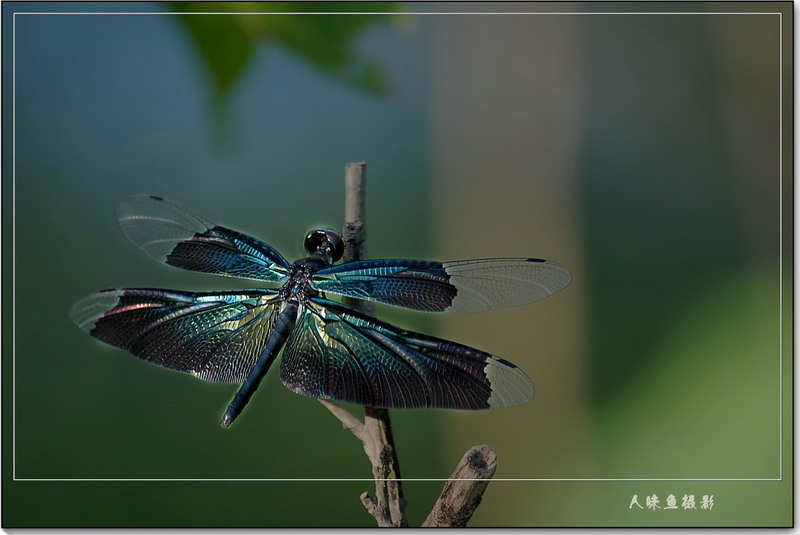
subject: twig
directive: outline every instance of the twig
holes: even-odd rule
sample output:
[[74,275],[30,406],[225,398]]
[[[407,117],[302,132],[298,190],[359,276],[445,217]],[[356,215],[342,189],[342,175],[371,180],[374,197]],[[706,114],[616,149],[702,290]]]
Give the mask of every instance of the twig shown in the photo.
[[[319,400],[323,405],[342,422],[343,426],[361,440],[365,451],[372,465],[373,476],[375,480],[375,498],[371,497],[366,491],[360,496],[361,502],[381,527],[400,526],[407,526],[406,506],[402,491],[398,462],[392,436],[388,410],[365,407],[364,423],[341,407],[329,401]],[[353,261],[363,259],[365,255],[365,237],[364,220],[366,164],[362,162],[348,163],[345,167],[346,199],[345,204],[345,223],[342,235],[345,247],[343,261]],[[345,299],[345,303],[372,315],[372,305],[356,299]]]
[[318,401],[324,406],[342,423],[344,428],[351,431],[356,437],[363,441],[364,439],[364,426],[363,422],[353,415],[347,410],[332,402],[327,400],[319,399]]
[[[406,505],[402,490],[399,466],[392,436],[388,410],[365,406],[365,417],[363,422],[344,408],[330,401],[319,400],[340,422],[360,440],[372,466],[375,483],[375,498],[365,492],[360,495],[360,501],[381,527],[407,526]],[[480,503],[487,487],[496,470],[496,454],[488,445],[473,446],[466,452],[445,485],[431,512],[422,527],[465,527]],[[362,260],[365,256],[364,208],[366,163],[347,163],[345,170],[346,193],[345,212],[345,223],[342,236],[345,246],[343,261]],[[370,303],[345,297],[345,303],[370,314],[374,311]]]
[[496,454],[488,445],[477,445],[466,452],[445,485],[430,514],[422,525],[424,527],[465,527],[480,503],[487,487],[496,470]]

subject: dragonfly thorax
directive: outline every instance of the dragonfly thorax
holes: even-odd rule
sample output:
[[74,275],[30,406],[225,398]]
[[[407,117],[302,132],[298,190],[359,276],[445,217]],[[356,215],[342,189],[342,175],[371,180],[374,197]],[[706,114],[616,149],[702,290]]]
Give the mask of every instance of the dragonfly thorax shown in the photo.
[[310,298],[319,295],[319,291],[314,286],[312,282],[312,278],[315,273],[321,269],[328,266],[328,262],[323,258],[318,255],[295,261],[291,266],[287,280],[280,289],[280,293],[282,298],[288,301],[299,303],[303,303]]

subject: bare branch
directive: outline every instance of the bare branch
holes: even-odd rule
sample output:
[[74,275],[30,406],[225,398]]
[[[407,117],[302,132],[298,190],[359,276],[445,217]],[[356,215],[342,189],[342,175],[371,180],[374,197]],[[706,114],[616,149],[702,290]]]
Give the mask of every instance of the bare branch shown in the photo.
[[[380,527],[407,526],[406,505],[402,490],[399,466],[393,440],[388,410],[365,406],[365,417],[363,422],[344,408],[328,400],[319,400],[338,420],[360,440],[371,464],[375,483],[375,498],[365,492],[360,495],[360,500],[369,514],[373,516]],[[464,527],[471,518],[496,470],[496,454],[488,445],[478,445],[467,451],[457,466],[422,527]],[[346,195],[345,212],[345,223],[342,235],[345,247],[343,260],[347,262],[365,258],[365,229],[364,220],[366,164],[361,162],[347,164],[345,168]],[[372,314],[371,303],[345,297],[345,304]]]
[[[345,207],[344,214],[345,224],[356,222],[364,222],[366,213],[365,207],[366,197],[366,162],[351,162],[346,164],[345,169]],[[362,246],[360,252],[363,258],[365,251]]]
[[360,500],[368,512],[374,517],[377,522],[379,527],[394,527],[390,519],[385,517],[382,510],[377,503],[376,500],[365,491],[360,496]]
[[349,430],[358,438],[363,441],[364,425],[361,421],[350,412],[333,402],[327,400],[319,399],[318,401],[324,406],[338,419],[339,419],[345,429]]
[[496,470],[496,454],[488,445],[477,445],[466,452],[445,485],[431,512],[423,523],[422,527],[465,527],[480,503],[487,487]]
[[371,407],[365,407],[364,434],[364,449],[372,465],[376,489],[376,501],[381,510],[384,517],[388,518],[392,526],[407,526],[406,511],[406,504],[403,494],[400,479],[399,465],[394,445],[388,411]]
[[[381,527],[392,526],[407,526],[405,503],[400,480],[399,467],[392,437],[388,410],[365,407],[365,417],[363,423],[356,417],[341,407],[328,401],[319,401],[349,430],[362,441],[363,446],[372,466],[376,489],[374,498],[365,492],[360,496],[361,502]],[[366,166],[365,162],[356,162],[345,165],[346,198],[345,203],[345,223],[342,235],[344,243],[344,261],[355,261],[365,258],[365,218]],[[344,302],[369,314],[373,311],[371,304],[355,299],[345,298]]]

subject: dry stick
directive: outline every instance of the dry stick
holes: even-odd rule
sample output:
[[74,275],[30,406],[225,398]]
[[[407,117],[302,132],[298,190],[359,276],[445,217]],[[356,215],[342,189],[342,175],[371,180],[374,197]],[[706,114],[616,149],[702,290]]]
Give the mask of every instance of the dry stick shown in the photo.
[[[366,509],[376,520],[380,527],[407,526],[406,505],[402,491],[398,463],[392,437],[388,411],[365,406],[365,418],[364,423],[344,408],[326,400],[319,401],[349,430],[362,441],[364,449],[372,465],[376,488],[376,499],[365,492],[359,497]],[[496,454],[488,445],[478,445],[468,450],[459,462],[424,523],[423,527],[464,527],[471,518],[496,470]],[[344,238],[345,246],[344,261],[360,260],[365,256],[364,209],[366,163],[347,163],[345,170],[346,192]],[[372,314],[371,303],[345,297],[345,303]]]
[[[388,410],[369,407],[365,407],[364,423],[350,413],[332,402],[319,400],[341,423],[362,441],[364,449],[371,463],[375,482],[375,498],[371,497],[366,491],[359,497],[367,510],[373,516],[380,527],[407,526],[406,506],[402,491],[398,462],[392,436]],[[362,162],[348,163],[345,167],[346,198],[345,203],[345,224],[342,237],[345,245],[343,258],[345,262],[360,260],[365,256],[365,239],[364,220],[366,164]],[[345,303],[372,315],[372,305],[356,299],[346,298]]]
[[445,485],[431,512],[421,526],[426,527],[465,527],[476,509],[481,502],[483,494],[496,470],[496,454],[488,445],[479,445],[473,447],[465,453],[461,460]]

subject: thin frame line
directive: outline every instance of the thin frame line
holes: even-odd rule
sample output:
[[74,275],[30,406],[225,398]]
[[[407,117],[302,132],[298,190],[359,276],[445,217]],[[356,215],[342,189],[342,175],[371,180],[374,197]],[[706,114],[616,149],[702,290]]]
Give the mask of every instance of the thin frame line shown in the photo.
[[16,193],[16,166],[17,162],[16,153],[16,50],[16,12],[12,18],[12,480],[16,480],[16,391],[16,343],[17,339],[16,320]]
[[784,415],[783,407],[784,403],[783,382],[784,378],[783,373],[784,364],[783,351],[783,245],[783,184],[784,180],[783,169],[783,52],[783,21],[781,12],[779,19],[779,138],[779,254],[779,305],[780,309],[779,318],[779,444],[779,468],[780,480],[783,481],[783,441],[784,431],[783,427]]
[[279,11],[255,12],[174,12],[168,11],[158,12],[48,12],[17,12],[13,15],[262,15],[388,15],[523,15],[652,15],[779,15],[783,12],[382,12],[378,11],[372,12],[283,12]]
[[676,481],[685,482],[703,482],[707,481],[722,482],[778,482],[782,480],[774,478],[632,478],[534,478],[527,479],[513,478],[491,478],[490,480],[478,478],[402,478],[398,479],[372,478],[229,478],[149,478],[62,478],[58,479],[38,478],[23,478],[15,481],[34,482],[317,482],[360,482],[383,481],[437,482],[456,481],[502,481],[511,482],[515,481],[532,482],[618,482],[622,481],[631,482],[649,481],[668,482]]
[[[493,478],[492,481],[593,482],[632,481],[783,481],[783,422],[784,418],[783,381],[784,358],[783,351],[783,132],[783,12],[376,12],[271,12],[206,12],[194,13],[172,12],[13,12],[12,18],[12,325],[12,480],[34,482],[42,481],[89,482],[181,481],[242,482],[247,481],[260,482],[321,481],[375,481],[374,478],[339,479],[335,478],[313,479],[264,478],[246,479],[194,479],[180,478],[132,479],[94,478],[80,479],[16,478],[16,229],[16,15],[239,15],[269,14],[292,15],[529,15],[779,15],[779,239],[779,469],[779,478],[534,478],[530,479],[516,478]],[[402,478],[397,481],[454,481],[449,479]],[[466,479],[470,481],[482,481],[477,479]]]

